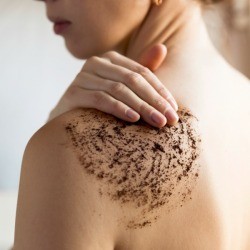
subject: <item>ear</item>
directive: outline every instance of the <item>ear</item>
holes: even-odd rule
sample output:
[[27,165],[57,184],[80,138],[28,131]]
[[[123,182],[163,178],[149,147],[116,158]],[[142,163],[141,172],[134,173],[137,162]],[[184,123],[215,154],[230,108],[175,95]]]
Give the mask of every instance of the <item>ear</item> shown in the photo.
[[166,57],[167,53],[167,48],[165,45],[161,44],[156,44],[147,49],[141,55],[138,61],[140,64],[148,68],[152,71],[154,72],[156,70],[160,67]]

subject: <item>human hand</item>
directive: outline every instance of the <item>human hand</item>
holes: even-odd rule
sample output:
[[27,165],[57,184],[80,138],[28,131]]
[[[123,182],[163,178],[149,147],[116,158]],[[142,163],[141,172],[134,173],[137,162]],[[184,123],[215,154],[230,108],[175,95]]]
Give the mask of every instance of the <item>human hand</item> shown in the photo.
[[[167,54],[166,47],[162,44],[151,46],[141,57],[137,62],[126,57],[114,51],[105,52],[101,57],[94,56],[89,58],[85,63],[83,67],[50,114],[49,120],[67,111],[77,108],[94,108],[113,115],[123,120],[134,122],[139,120],[140,116],[147,122],[153,126],[158,127],[162,127],[167,124],[174,125],[178,120],[178,116],[176,112],[178,107],[176,102],[171,94],[155,75],[152,71],[155,71],[162,63]],[[158,117],[158,123],[153,120]]]

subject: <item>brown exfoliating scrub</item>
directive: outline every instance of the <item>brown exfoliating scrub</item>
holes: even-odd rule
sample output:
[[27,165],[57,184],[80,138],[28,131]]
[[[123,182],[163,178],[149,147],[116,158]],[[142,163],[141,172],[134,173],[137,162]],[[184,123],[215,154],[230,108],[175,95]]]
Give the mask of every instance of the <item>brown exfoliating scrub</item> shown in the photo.
[[123,206],[126,204],[133,206],[138,209],[138,216],[127,223],[127,228],[140,228],[151,225],[160,215],[159,210],[170,211],[174,208],[182,206],[185,201],[189,200],[199,174],[200,167],[198,163],[198,158],[200,154],[200,138],[197,127],[197,120],[188,109],[180,109],[178,112],[180,119],[177,125],[173,126],[166,125],[165,127],[159,129],[151,126],[142,119],[135,123],[126,122],[113,116],[94,109],[84,109],[80,114],[65,125],[65,129],[71,141],[78,159],[84,171],[96,178],[96,180],[103,184],[100,195],[107,195],[111,199],[118,202]]

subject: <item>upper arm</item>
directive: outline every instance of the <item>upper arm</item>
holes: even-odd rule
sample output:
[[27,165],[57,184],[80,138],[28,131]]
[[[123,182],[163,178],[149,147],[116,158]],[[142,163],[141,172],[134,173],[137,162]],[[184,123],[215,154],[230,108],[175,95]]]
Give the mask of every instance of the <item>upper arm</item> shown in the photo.
[[[23,157],[17,209],[14,248],[16,250],[47,250],[58,249],[62,250],[67,249],[112,249],[112,242],[109,236],[101,233],[102,228],[97,225],[101,223],[93,213],[93,207],[97,207],[97,188],[81,170],[74,158],[72,151],[67,146],[67,138],[64,136],[62,122],[55,120],[53,122],[46,125],[36,132],[27,145]],[[107,234],[110,233],[107,228]]]
[[141,120],[135,123],[128,123],[114,117],[92,109],[72,112],[55,119],[47,124],[35,134],[27,145],[23,158],[17,210],[15,241],[15,250],[46,249],[113,249],[118,228],[139,228],[152,224],[160,215],[160,208],[164,208],[164,213],[184,204],[190,197],[199,173],[199,165],[197,161],[199,154],[199,145],[200,139],[195,126],[196,119],[187,111],[180,112],[180,122],[174,127],[165,126],[162,130],[152,127]]

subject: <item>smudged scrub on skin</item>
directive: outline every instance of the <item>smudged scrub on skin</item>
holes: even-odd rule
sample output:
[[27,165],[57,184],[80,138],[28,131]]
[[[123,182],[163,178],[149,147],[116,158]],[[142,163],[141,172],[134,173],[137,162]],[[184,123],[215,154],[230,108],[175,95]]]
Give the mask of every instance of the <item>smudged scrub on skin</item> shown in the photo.
[[126,227],[135,229],[151,225],[160,215],[160,208],[166,212],[178,207],[182,207],[184,203],[192,198],[192,192],[199,176],[200,166],[198,162],[200,151],[200,138],[197,127],[197,119],[188,109],[180,109],[178,112],[180,119],[177,125],[173,126],[166,126],[160,129],[151,126],[141,119],[137,123],[132,123],[121,120],[113,116],[94,109],[86,109],[65,125],[64,127],[83,170],[97,180],[102,185],[99,191],[100,195],[105,195],[122,206],[128,205],[133,206],[137,209],[138,214],[134,219],[130,220],[126,223]]

